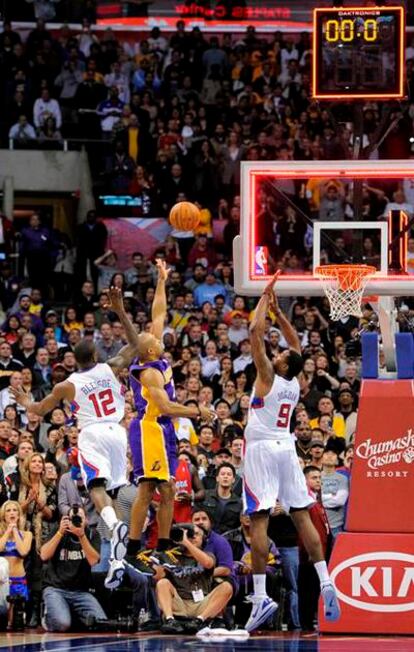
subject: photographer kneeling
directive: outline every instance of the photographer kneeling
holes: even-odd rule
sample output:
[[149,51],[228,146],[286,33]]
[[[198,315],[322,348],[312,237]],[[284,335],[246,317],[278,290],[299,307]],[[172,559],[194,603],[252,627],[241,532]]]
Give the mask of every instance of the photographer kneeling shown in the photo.
[[[182,546],[182,554],[176,566],[164,566],[162,570],[165,576],[159,580],[156,586],[157,601],[164,617],[164,622],[161,628],[162,633],[195,633],[204,627],[209,619],[213,619],[221,613],[231,598],[233,590],[230,584],[226,582],[213,588],[213,576],[216,563],[215,556],[202,550],[205,534],[199,526],[174,526],[171,536],[173,540]],[[176,617],[188,619],[182,622],[175,619]],[[179,529],[183,535],[176,536]]]
[[40,556],[43,562],[47,562],[43,570],[43,599],[45,607],[45,615],[42,623],[47,631],[65,632],[71,628],[73,614],[84,624],[88,625],[91,618],[106,619],[105,613],[95,597],[88,592],[91,582],[91,567],[99,561],[99,536],[95,534],[91,543],[89,530],[86,526],[86,517],[83,508],[75,505],[70,510],[68,515],[62,517],[59,528],[53,537],[41,547]]

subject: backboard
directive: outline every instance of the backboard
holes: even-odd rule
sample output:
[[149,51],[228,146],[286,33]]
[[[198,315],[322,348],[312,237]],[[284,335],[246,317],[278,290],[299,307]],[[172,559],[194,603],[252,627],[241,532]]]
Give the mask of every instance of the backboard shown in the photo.
[[248,295],[259,295],[274,272],[279,268],[282,272],[278,281],[278,295],[283,296],[323,296],[322,286],[313,273],[318,264],[344,263],[373,265],[378,270],[367,284],[365,295],[414,296],[414,242],[409,241],[410,223],[414,216],[414,160],[366,160],[292,161],[288,160],[271,162],[242,162],[241,167],[241,212],[240,235],[234,239],[235,285],[237,293]]

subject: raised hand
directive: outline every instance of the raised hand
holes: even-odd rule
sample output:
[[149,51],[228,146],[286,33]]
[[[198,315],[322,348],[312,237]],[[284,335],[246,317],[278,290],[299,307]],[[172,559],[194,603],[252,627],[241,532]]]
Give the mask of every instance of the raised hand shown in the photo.
[[216,417],[216,415],[215,411],[205,406],[201,405],[199,406],[200,412],[200,419],[205,422],[209,423],[213,422]]
[[21,405],[25,408],[30,411],[30,406],[32,403],[30,396],[22,387],[16,387],[16,388],[9,386],[9,391],[19,405]]
[[165,260],[161,259],[157,258],[159,259],[156,259],[156,265],[158,273],[158,278],[163,281],[166,282],[168,278],[169,274],[171,270],[167,266],[167,264]]
[[122,291],[120,288],[112,287],[108,290],[109,302],[104,307],[107,308],[118,314],[124,311],[124,307],[123,300]]
[[269,300],[269,307],[272,312],[277,312],[279,309],[277,298],[274,291],[274,286],[277,280],[281,273],[281,270],[277,270],[273,276],[271,280],[266,286],[263,292],[263,294],[267,296]]

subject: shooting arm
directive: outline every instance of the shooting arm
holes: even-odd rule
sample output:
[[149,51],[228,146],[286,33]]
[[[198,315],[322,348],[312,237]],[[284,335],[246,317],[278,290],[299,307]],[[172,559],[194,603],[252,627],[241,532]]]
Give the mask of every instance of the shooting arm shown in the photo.
[[289,348],[301,354],[301,347],[299,338],[296,331],[286,316],[277,304],[275,311],[277,321],[280,327],[282,333],[285,339],[288,344]]
[[151,313],[152,325],[151,331],[158,339],[162,338],[167,311],[166,285],[165,280],[159,272]]
[[267,294],[263,294],[256,307],[250,327],[250,338],[253,360],[257,371],[256,388],[258,393],[265,395],[268,391],[274,379],[274,373],[272,365],[266,354],[264,337],[265,329],[265,319],[267,315],[269,307],[269,298]]
[[139,335],[135,326],[131,320],[128,316],[123,306],[122,305],[122,309],[116,311],[120,321],[124,329],[127,341],[129,346],[137,350],[139,339]]
[[158,370],[149,368],[140,373],[140,380],[142,384],[148,392],[152,401],[153,401],[161,414],[171,417],[184,417],[195,418],[201,415],[198,407],[191,407],[183,406],[170,400],[164,388],[164,382],[162,374]]

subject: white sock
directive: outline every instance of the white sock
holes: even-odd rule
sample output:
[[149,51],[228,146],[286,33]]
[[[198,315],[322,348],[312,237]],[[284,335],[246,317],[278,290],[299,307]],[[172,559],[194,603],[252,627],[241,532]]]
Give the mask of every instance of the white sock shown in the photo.
[[100,515],[103,520],[111,532],[113,530],[114,526],[118,523],[119,519],[116,515],[114,508],[111,506],[105,506],[101,511]]
[[259,597],[263,597],[267,595],[266,590],[266,575],[264,574],[253,574],[254,595]]
[[328,583],[331,583],[331,579],[329,575],[327,566],[326,561],[322,560],[324,561],[315,562],[314,565],[316,571],[318,575],[319,579],[321,585]]

